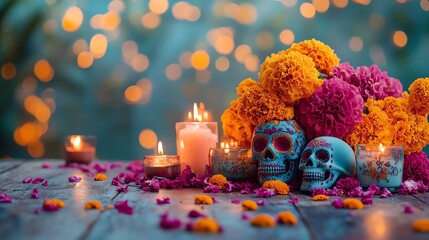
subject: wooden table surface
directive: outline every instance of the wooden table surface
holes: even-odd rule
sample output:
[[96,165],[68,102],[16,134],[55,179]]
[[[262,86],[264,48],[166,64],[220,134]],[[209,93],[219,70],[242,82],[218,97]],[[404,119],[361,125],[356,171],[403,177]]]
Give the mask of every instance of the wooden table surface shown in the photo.
[[[116,187],[111,185],[111,179],[122,171],[126,171],[124,167],[107,171],[108,180],[100,182],[94,180],[79,169],[59,168],[63,161],[59,160],[36,161],[32,160],[9,160],[0,162],[0,194],[5,193],[13,197],[13,203],[0,203],[0,239],[138,239],[263,239],[417,239],[429,239],[429,233],[414,233],[410,226],[415,219],[429,218],[429,192],[413,195],[403,195],[397,194],[387,199],[374,198],[374,204],[352,213],[346,209],[335,209],[330,202],[313,202],[310,196],[299,193],[273,197],[265,199],[265,206],[260,207],[256,212],[246,212],[251,216],[261,213],[267,213],[274,216],[281,211],[291,210],[298,218],[298,224],[294,226],[279,226],[269,229],[253,228],[248,221],[240,219],[243,212],[241,204],[231,204],[232,199],[246,199],[261,200],[253,194],[243,195],[237,192],[209,194],[220,202],[202,207],[194,204],[194,197],[202,193],[202,189],[161,190],[157,193],[145,192],[137,186],[130,186],[129,191],[125,193],[116,192]],[[170,216],[179,218],[184,222],[189,222],[188,212],[194,209],[218,220],[224,229],[223,233],[214,235],[189,232],[183,228],[172,230],[164,230],[159,227],[159,215],[168,212]],[[134,215],[120,214],[114,209],[104,211],[92,210],[84,210],[84,203],[90,200],[99,200],[105,207],[119,201],[127,200],[134,209]],[[64,200],[66,207],[56,212],[41,211],[43,200],[54,198]],[[23,184],[22,180],[28,177],[42,177],[48,181],[48,186],[44,187],[40,184]],[[172,204],[156,205],[156,198],[169,197]],[[40,199],[30,199],[33,188],[39,188]],[[67,178],[74,175],[82,177],[82,181],[75,183],[69,182]],[[403,212],[406,204],[414,207],[415,214],[407,214]],[[294,206],[289,201],[293,197],[299,197],[300,202]],[[48,162],[53,166],[49,169],[42,169],[43,162]],[[35,209],[39,209],[41,213],[35,214]]]

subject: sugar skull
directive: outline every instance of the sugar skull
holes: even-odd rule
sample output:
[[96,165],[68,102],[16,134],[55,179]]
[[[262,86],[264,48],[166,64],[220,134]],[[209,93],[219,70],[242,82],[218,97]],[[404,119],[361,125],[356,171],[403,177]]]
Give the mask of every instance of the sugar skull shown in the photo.
[[345,142],[338,138],[332,137],[317,137],[308,143],[301,155],[301,161],[300,159],[299,169],[303,171],[303,179],[301,187],[301,191],[309,191],[310,189],[319,187],[327,189],[333,186],[340,176],[350,176],[354,175],[355,169],[355,157],[353,149]]
[[268,180],[279,180],[288,183],[293,179],[298,169],[299,157],[307,142],[304,132],[300,126],[293,120],[284,120],[280,121],[269,121],[255,128],[252,140],[252,159],[258,163],[258,179],[261,184]]

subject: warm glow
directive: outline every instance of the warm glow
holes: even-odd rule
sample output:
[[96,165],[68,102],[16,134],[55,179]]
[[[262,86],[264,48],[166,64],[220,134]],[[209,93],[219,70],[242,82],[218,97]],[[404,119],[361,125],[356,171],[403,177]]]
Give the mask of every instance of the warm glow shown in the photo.
[[16,68],[14,64],[9,62],[5,64],[4,64],[1,69],[1,76],[4,78],[2,79],[9,80],[16,76]]
[[81,10],[81,9],[76,6],[71,6],[73,7],[68,8],[62,20],[62,26],[64,30],[68,32],[72,32],[77,31],[80,27],[83,21],[83,14]]
[[191,61],[192,53],[190,52],[186,52],[182,53],[179,59],[179,64],[182,66],[180,67],[187,68],[191,68],[192,66]]
[[355,2],[359,4],[365,5],[369,5],[371,2],[371,0],[352,0]]
[[381,150],[382,154],[385,150],[385,148],[381,142],[379,145],[380,152]]
[[136,43],[136,42],[129,40],[130,41],[126,41],[122,44],[121,48],[124,61],[125,62],[128,64],[131,64],[131,62],[134,56],[136,56],[138,53],[138,47]]
[[142,72],[146,70],[149,66],[149,60],[147,56],[143,54],[138,54],[134,56],[131,61],[131,67],[132,67],[134,71],[138,72]]
[[158,142],[158,146],[157,150],[158,148],[157,153],[159,155],[164,155],[164,153],[163,146],[161,141]]
[[352,51],[356,52],[360,52],[362,50],[363,46],[363,40],[359,37],[352,37],[349,42],[349,46]]
[[198,104],[194,103],[193,112],[193,120],[195,121],[199,121],[200,117],[198,111],[197,105]]
[[250,54],[251,56],[252,51],[249,45],[246,45],[242,44],[244,45],[239,45],[235,50],[234,55],[236,59],[239,63],[244,63],[246,59]]
[[142,25],[146,28],[150,29],[154,29],[154,28],[158,27],[161,21],[161,20],[160,16],[154,13],[150,12],[142,16],[141,21]]
[[218,38],[217,38],[215,42],[214,46],[216,50],[217,51],[222,54],[230,54],[234,49],[234,41],[231,37],[227,36],[222,36]]
[[300,12],[302,16],[309,19],[314,17],[316,11],[314,5],[313,5],[310,3],[302,3],[300,7]]
[[41,81],[43,82],[47,82],[51,81],[54,75],[54,71],[48,61],[42,59],[42,60],[37,61],[34,67],[34,73],[37,78]]
[[80,136],[78,135],[76,136],[71,136],[70,141],[72,145],[72,147],[76,150],[81,150],[83,146],[83,142]]
[[427,0],[421,0],[420,3],[420,7],[425,11],[429,11],[429,1]]
[[166,77],[170,80],[174,81],[180,78],[182,74],[182,70],[179,64],[172,64],[168,65],[165,71]]
[[246,25],[250,25],[254,23],[257,19],[257,12],[256,8],[253,5],[245,3],[244,4],[240,4],[239,9],[239,10],[235,15],[235,20],[240,23]]
[[294,34],[291,30],[287,29],[284,30],[280,33],[279,38],[282,43],[286,45],[291,45],[294,41]]
[[33,93],[36,89],[37,85],[37,80],[30,76],[24,79],[22,83],[22,89],[24,93],[29,94]]
[[108,31],[112,31],[116,29],[119,25],[121,21],[121,18],[119,14],[115,12],[107,12],[102,18],[101,24],[102,28]]
[[149,129],[146,129],[142,130],[139,136],[139,142],[142,147],[146,149],[152,149],[156,147],[158,141],[157,136],[153,130]]
[[77,60],[79,67],[83,68],[85,69],[90,67],[93,63],[93,57],[91,53],[87,51],[82,51],[78,56]]
[[84,39],[80,39],[76,40],[72,47],[73,51],[73,52],[75,55],[79,55],[81,52],[89,50],[88,49],[88,45]]
[[204,50],[200,50],[195,52],[194,52],[191,57],[191,63],[193,67],[197,70],[204,70],[208,67],[210,62],[210,58],[206,51],[202,51]]
[[114,0],[110,2],[109,7],[109,11],[112,11],[119,12],[123,11],[125,7],[124,3],[120,0]]
[[320,13],[325,13],[329,8],[330,4],[329,0],[313,0],[312,2],[314,6],[316,11]]
[[407,36],[405,32],[401,31],[396,31],[393,36],[393,40],[394,44],[398,47],[404,47],[407,43]]
[[172,9],[172,13],[175,18],[180,20],[187,19],[189,15],[190,15],[192,10],[192,6],[189,3],[181,1],[174,4],[174,5]]
[[142,92],[140,88],[141,87],[139,87],[135,85],[131,85],[133,86],[129,86],[125,91],[124,95],[126,102],[133,103],[135,103],[139,101],[142,96]]
[[168,0],[150,0],[148,6],[150,11],[151,11],[156,14],[160,15],[166,12],[169,6]]
[[136,85],[141,89],[141,96],[139,100],[139,103],[143,104],[148,103],[151,97],[153,86],[152,82],[148,79],[140,79],[137,83]]
[[348,4],[348,0],[333,0],[333,3],[336,7],[341,8],[345,8]]
[[258,56],[254,55],[251,55],[247,57],[244,63],[247,70],[251,71],[252,72],[257,72],[259,69],[259,65],[260,65]]
[[45,149],[43,144],[39,141],[35,141],[30,143],[29,143],[27,147],[27,150],[30,156],[34,158],[39,158],[43,156]]
[[104,56],[107,49],[108,41],[106,36],[102,34],[97,34],[93,36],[90,41],[90,51],[92,54],[94,59],[98,59]]
[[95,15],[91,18],[90,23],[91,27],[95,29],[101,29],[102,27],[103,17],[105,17],[101,14],[97,14]]
[[228,70],[230,65],[228,58],[224,57],[221,57],[217,58],[217,59],[215,63],[216,68],[218,71],[222,71],[223,72]]
[[389,239],[393,236],[389,236],[389,224],[387,224],[387,217],[384,211],[383,210],[379,210],[377,211],[369,213],[371,214],[366,214],[363,219],[363,225],[369,235],[375,239]]

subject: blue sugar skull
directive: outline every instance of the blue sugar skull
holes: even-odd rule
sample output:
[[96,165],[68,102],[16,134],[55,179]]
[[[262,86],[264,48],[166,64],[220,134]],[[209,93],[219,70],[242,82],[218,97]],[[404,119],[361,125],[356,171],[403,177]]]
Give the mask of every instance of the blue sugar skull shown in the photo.
[[293,120],[270,121],[255,128],[252,140],[252,159],[258,162],[258,179],[261,184],[268,180],[280,180],[289,184],[294,177],[298,169],[299,157],[307,142],[304,132],[300,126]]
[[319,187],[327,189],[333,186],[340,176],[352,176],[355,172],[355,157],[353,149],[345,142],[340,139],[333,137],[317,137],[308,143],[301,155],[301,161],[300,159],[299,169],[303,171],[303,179],[301,187],[301,191],[309,191],[310,189]]

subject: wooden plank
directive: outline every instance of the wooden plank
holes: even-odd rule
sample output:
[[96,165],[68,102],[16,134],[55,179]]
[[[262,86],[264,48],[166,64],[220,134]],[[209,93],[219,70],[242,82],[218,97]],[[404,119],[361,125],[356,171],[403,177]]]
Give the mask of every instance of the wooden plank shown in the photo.
[[422,193],[414,194],[412,195],[417,199],[418,199],[428,205],[429,205],[429,195],[426,191],[426,193]]
[[[429,207],[413,197],[409,195],[400,195],[396,194],[394,197],[385,199],[374,198],[374,204],[367,206],[361,210],[335,209],[330,202],[337,197],[331,197],[331,201],[319,202],[311,201],[311,196],[299,196],[301,200],[297,207],[305,220],[308,224],[309,230],[312,232],[315,239],[427,239],[429,235],[416,233],[411,230],[411,223],[416,219],[429,217]],[[411,205],[416,209],[416,214],[405,214],[403,211],[405,205]]]
[[0,176],[3,173],[15,168],[19,166],[22,162],[23,161],[15,160],[0,160]]

